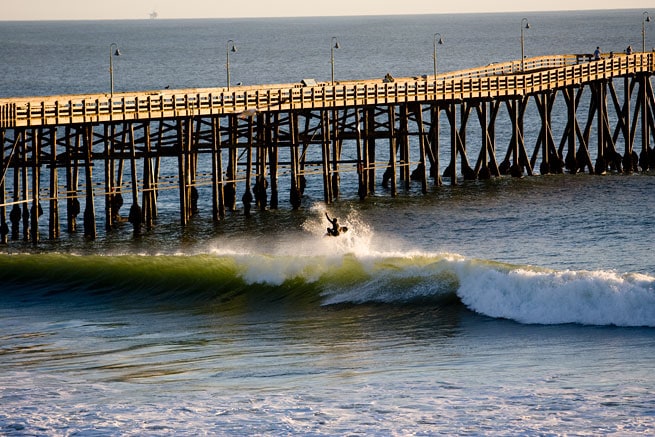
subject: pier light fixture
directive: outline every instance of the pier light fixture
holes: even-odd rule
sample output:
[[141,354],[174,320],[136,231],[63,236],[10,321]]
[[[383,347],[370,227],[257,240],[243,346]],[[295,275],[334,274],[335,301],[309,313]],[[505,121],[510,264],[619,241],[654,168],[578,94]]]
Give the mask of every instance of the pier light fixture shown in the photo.
[[121,54],[117,44],[112,42],[109,47],[109,62],[110,84],[110,94],[113,98],[114,91],[114,87],[113,66],[113,56],[120,56]]
[[331,39],[331,82],[334,87],[334,50],[336,49],[340,49],[341,47],[339,43],[338,38],[334,35]]
[[520,40],[521,44],[521,71],[524,71],[525,66],[524,61],[525,57],[524,42],[524,30],[526,29],[530,29],[530,25],[527,18],[523,18],[521,21],[521,26],[520,28],[521,32],[521,36]]
[[646,51],[645,46],[646,48],[646,34],[645,23],[649,22],[652,20],[651,19],[648,12],[644,11],[642,14],[642,52]]
[[227,88],[229,91],[230,87],[230,65],[229,60],[230,52],[234,53],[238,52],[235,44],[233,40],[231,39],[227,41],[226,46],[226,61],[227,83]]
[[437,72],[437,45],[443,45],[444,41],[440,33],[435,33],[433,39],[433,52],[434,74],[436,80]]

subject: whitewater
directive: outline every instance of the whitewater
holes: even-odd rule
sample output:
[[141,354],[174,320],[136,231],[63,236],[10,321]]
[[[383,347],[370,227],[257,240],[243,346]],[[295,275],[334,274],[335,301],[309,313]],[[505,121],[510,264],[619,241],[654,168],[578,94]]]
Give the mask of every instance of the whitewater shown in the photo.
[[[193,253],[78,256],[74,254],[1,255],[3,267],[0,273],[0,281],[18,288],[45,286],[84,293],[106,289],[114,293],[138,293],[138,299],[175,299],[181,289],[187,296],[197,294],[196,298],[224,299],[235,292],[257,294],[265,300],[272,289],[277,289],[275,295],[290,298],[308,291],[319,305],[425,302],[446,302],[455,298],[472,311],[488,317],[503,318],[526,324],[556,324],[575,323],[585,325],[646,326],[655,328],[655,277],[644,274],[609,271],[557,270],[468,258],[458,254],[411,251],[396,252],[373,249],[372,242],[379,239],[387,246],[398,246],[391,236],[377,237],[352,211],[344,220],[351,230],[337,238],[324,236],[319,219],[310,219],[304,224],[305,232],[292,237],[293,245],[280,239],[266,252],[259,251],[263,241],[236,237],[195,249]],[[325,209],[316,204],[313,216],[321,216]],[[32,275],[38,269],[38,278]]]

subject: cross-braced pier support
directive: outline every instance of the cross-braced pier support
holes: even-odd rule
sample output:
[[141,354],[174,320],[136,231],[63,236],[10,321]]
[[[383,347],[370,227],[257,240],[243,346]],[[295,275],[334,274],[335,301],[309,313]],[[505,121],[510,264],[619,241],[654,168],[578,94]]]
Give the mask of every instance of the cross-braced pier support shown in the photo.
[[[463,80],[418,80],[356,88],[351,97],[348,87],[314,88],[300,95],[310,103],[283,107],[295,98],[294,91],[267,94],[266,101],[278,100],[278,106],[261,107],[262,95],[256,94],[253,101],[259,105],[242,111],[201,113],[203,99],[185,97],[183,111],[165,112],[163,99],[159,107],[148,97],[148,110],[157,116],[75,122],[67,118],[59,122],[60,106],[53,117],[27,109],[31,121],[24,126],[13,126],[4,118],[0,124],[0,169],[0,243],[21,239],[39,243],[42,214],[47,209],[48,240],[57,240],[64,220],[67,233],[78,232],[77,217],[82,214],[84,237],[96,239],[98,220],[108,233],[127,220],[137,234],[154,226],[159,216],[160,195],[177,196],[180,223],[185,226],[200,210],[199,203],[208,204],[212,220],[219,221],[240,205],[244,215],[280,207],[287,191],[289,208],[300,208],[307,189],[322,193],[323,201],[328,204],[341,197],[357,196],[362,200],[382,189],[392,197],[411,189],[413,182],[424,194],[447,183],[453,186],[463,181],[496,177],[559,173],[593,173],[646,171],[655,167],[655,156],[649,142],[655,130],[654,115],[655,99],[648,71],[629,68],[635,60],[652,63],[652,59],[644,55],[581,65],[579,79],[556,79],[553,86],[534,86],[519,94],[516,89],[528,89],[527,80],[550,80],[550,72]],[[16,104],[2,106],[2,117],[17,117]],[[616,68],[617,75],[599,74],[600,68]],[[87,102],[82,117],[88,117]],[[335,100],[343,92],[344,101]]]

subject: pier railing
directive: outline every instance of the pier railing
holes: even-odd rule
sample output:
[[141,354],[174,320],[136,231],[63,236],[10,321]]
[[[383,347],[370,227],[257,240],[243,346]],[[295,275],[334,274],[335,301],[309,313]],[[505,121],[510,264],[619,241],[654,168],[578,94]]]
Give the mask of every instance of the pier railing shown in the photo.
[[99,94],[0,99],[0,128],[5,128],[143,120],[149,120],[217,114],[241,114],[246,117],[260,111],[277,111],[334,107],[360,106],[412,102],[447,101],[476,98],[486,99],[519,96],[630,74],[655,71],[654,53],[648,52],[629,55],[619,54],[596,61],[589,55],[555,55],[525,59],[523,72],[520,61],[492,64],[482,67],[431,76],[397,78],[392,81],[380,79],[338,82],[333,86],[327,82],[305,87],[302,83],[233,87],[229,91],[225,88],[150,91],[134,93]]

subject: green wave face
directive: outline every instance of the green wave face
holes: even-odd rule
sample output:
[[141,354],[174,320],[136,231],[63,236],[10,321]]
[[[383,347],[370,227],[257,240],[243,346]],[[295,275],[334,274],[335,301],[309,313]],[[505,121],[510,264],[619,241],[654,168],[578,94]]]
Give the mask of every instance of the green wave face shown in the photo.
[[186,256],[180,255],[145,256],[137,255],[102,256],[80,256],[60,254],[0,255],[0,279],[5,296],[14,293],[33,298],[64,298],[103,297],[115,303],[143,302],[188,305],[201,305],[231,302],[241,299],[258,299],[263,303],[287,298],[306,303],[324,304],[422,300],[456,291],[457,279],[439,257],[404,258],[382,257],[360,259],[351,255],[327,256],[216,255],[207,254]]
[[327,306],[354,305],[428,305],[440,307],[452,303],[461,303],[473,312],[496,318],[503,318],[529,324],[550,324],[573,323],[596,325],[655,326],[655,278],[643,274],[596,271],[559,271],[470,259],[448,254],[399,254],[273,255],[245,252],[236,254],[79,256],[56,254],[0,255],[0,281],[2,285],[3,305],[56,302],[79,306],[90,305],[108,305],[122,309],[138,308],[154,311],[186,310],[203,311],[227,311],[238,314],[266,311],[282,306],[286,309],[305,311]]

